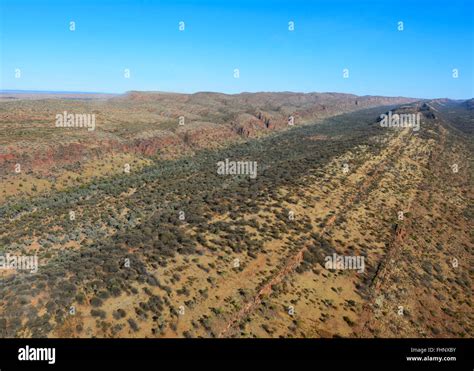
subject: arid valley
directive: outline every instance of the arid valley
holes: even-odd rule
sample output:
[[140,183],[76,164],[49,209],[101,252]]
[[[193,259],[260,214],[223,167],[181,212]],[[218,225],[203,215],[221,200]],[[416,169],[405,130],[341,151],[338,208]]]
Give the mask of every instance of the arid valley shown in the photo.
[[[92,94],[1,93],[0,100],[0,253],[7,268],[0,270],[0,337],[259,337],[326,337],[472,337],[473,165],[474,100],[393,98],[330,93],[244,93],[232,95],[216,93],[180,94],[132,91],[122,95]],[[418,121],[383,125],[380,119],[410,116]],[[20,257],[36,257],[36,266],[21,266]]]

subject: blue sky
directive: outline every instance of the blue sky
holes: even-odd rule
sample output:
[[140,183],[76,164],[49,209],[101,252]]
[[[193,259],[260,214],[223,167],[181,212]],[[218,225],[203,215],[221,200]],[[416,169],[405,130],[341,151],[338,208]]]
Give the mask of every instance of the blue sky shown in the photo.
[[[358,0],[296,1],[221,0],[186,1],[118,0],[111,1],[69,0],[0,0],[1,23],[0,28],[0,89],[112,92],[121,93],[130,90],[152,90],[181,92],[214,91],[229,93],[264,91],[343,92],[366,95],[406,96],[428,98],[445,97],[462,99],[473,97],[474,37],[474,1],[449,0],[429,1]],[[70,20],[76,23],[76,31],[69,31]],[[289,21],[294,21],[295,31],[288,31]],[[404,31],[397,30],[399,20],[404,22]],[[179,21],[185,22],[185,31],[179,31]],[[349,70],[349,78],[342,78],[345,67]],[[124,69],[130,69],[130,79],[124,77]],[[452,77],[453,68],[459,71],[458,79]],[[15,78],[15,69],[20,69],[21,77]],[[234,78],[234,69],[239,69],[240,77]]]

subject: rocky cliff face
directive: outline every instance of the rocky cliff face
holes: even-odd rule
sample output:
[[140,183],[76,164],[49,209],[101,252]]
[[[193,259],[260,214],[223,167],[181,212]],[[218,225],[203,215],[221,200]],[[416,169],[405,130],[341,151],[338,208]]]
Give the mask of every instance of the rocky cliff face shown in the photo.
[[[7,129],[0,137],[0,174],[9,174],[16,163],[21,163],[26,170],[45,170],[73,163],[80,163],[115,152],[129,152],[145,156],[160,156],[167,158],[193,153],[196,149],[220,147],[231,142],[264,135],[274,131],[288,129],[290,118],[295,125],[301,125],[339,114],[375,106],[409,103],[415,99],[364,96],[330,93],[245,93],[234,95],[214,93],[179,94],[146,92],[131,92],[125,95],[103,99],[31,99],[0,102],[0,125]],[[97,125],[94,131],[88,131],[82,128],[55,128],[55,114],[65,112],[95,114]]]

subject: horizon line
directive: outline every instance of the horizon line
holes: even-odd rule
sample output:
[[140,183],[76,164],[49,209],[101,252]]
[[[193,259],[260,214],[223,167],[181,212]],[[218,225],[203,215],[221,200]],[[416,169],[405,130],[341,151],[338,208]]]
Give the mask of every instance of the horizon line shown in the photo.
[[374,95],[370,94],[360,95],[352,93],[330,91],[324,92],[310,91],[312,92],[290,91],[243,91],[236,93],[228,93],[216,91],[196,91],[191,93],[154,90],[129,90],[119,93],[115,92],[81,91],[55,90],[19,89],[0,89],[0,94],[50,94],[54,95],[69,94],[98,95],[115,95],[113,96],[125,95],[136,92],[137,93],[148,93],[171,94],[181,95],[208,94],[240,95],[243,94],[281,94],[285,93],[296,94],[337,94],[350,95],[360,97],[374,97],[397,98],[402,98],[424,100],[439,100],[446,99],[456,101],[460,101],[473,99],[474,97],[462,98],[454,98],[444,97],[432,98],[416,97],[397,95],[399,96],[381,95]]

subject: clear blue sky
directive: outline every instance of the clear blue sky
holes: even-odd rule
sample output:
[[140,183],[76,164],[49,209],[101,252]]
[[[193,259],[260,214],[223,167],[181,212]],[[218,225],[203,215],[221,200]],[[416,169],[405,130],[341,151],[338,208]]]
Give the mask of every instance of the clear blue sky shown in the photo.
[[[466,98],[473,97],[474,1],[446,0],[416,1],[371,0],[295,1],[221,0],[186,1],[118,0],[111,1],[69,0],[58,1],[38,0],[1,0],[0,49],[1,89],[113,92],[119,93],[131,90],[152,90],[182,92],[215,91],[230,93],[262,91],[343,92],[365,95]],[[69,31],[69,21],[76,21],[76,31]],[[288,21],[295,21],[295,31],[288,31]],[[397,21],[404,21],[404,31],[397,31]],[[185,32],[179,32],[179,21],[185,21]],[[452,78],[453,68],[459,69],[459,79]],[[342,78],[344,68],[349,68],[349,79]],[[124,78],[125,68],[130,68],[131,79]],[[234,68],[240,69],[240,79],[234,79]],[[15,68],[21,69],[21,78],[15,78]]]

